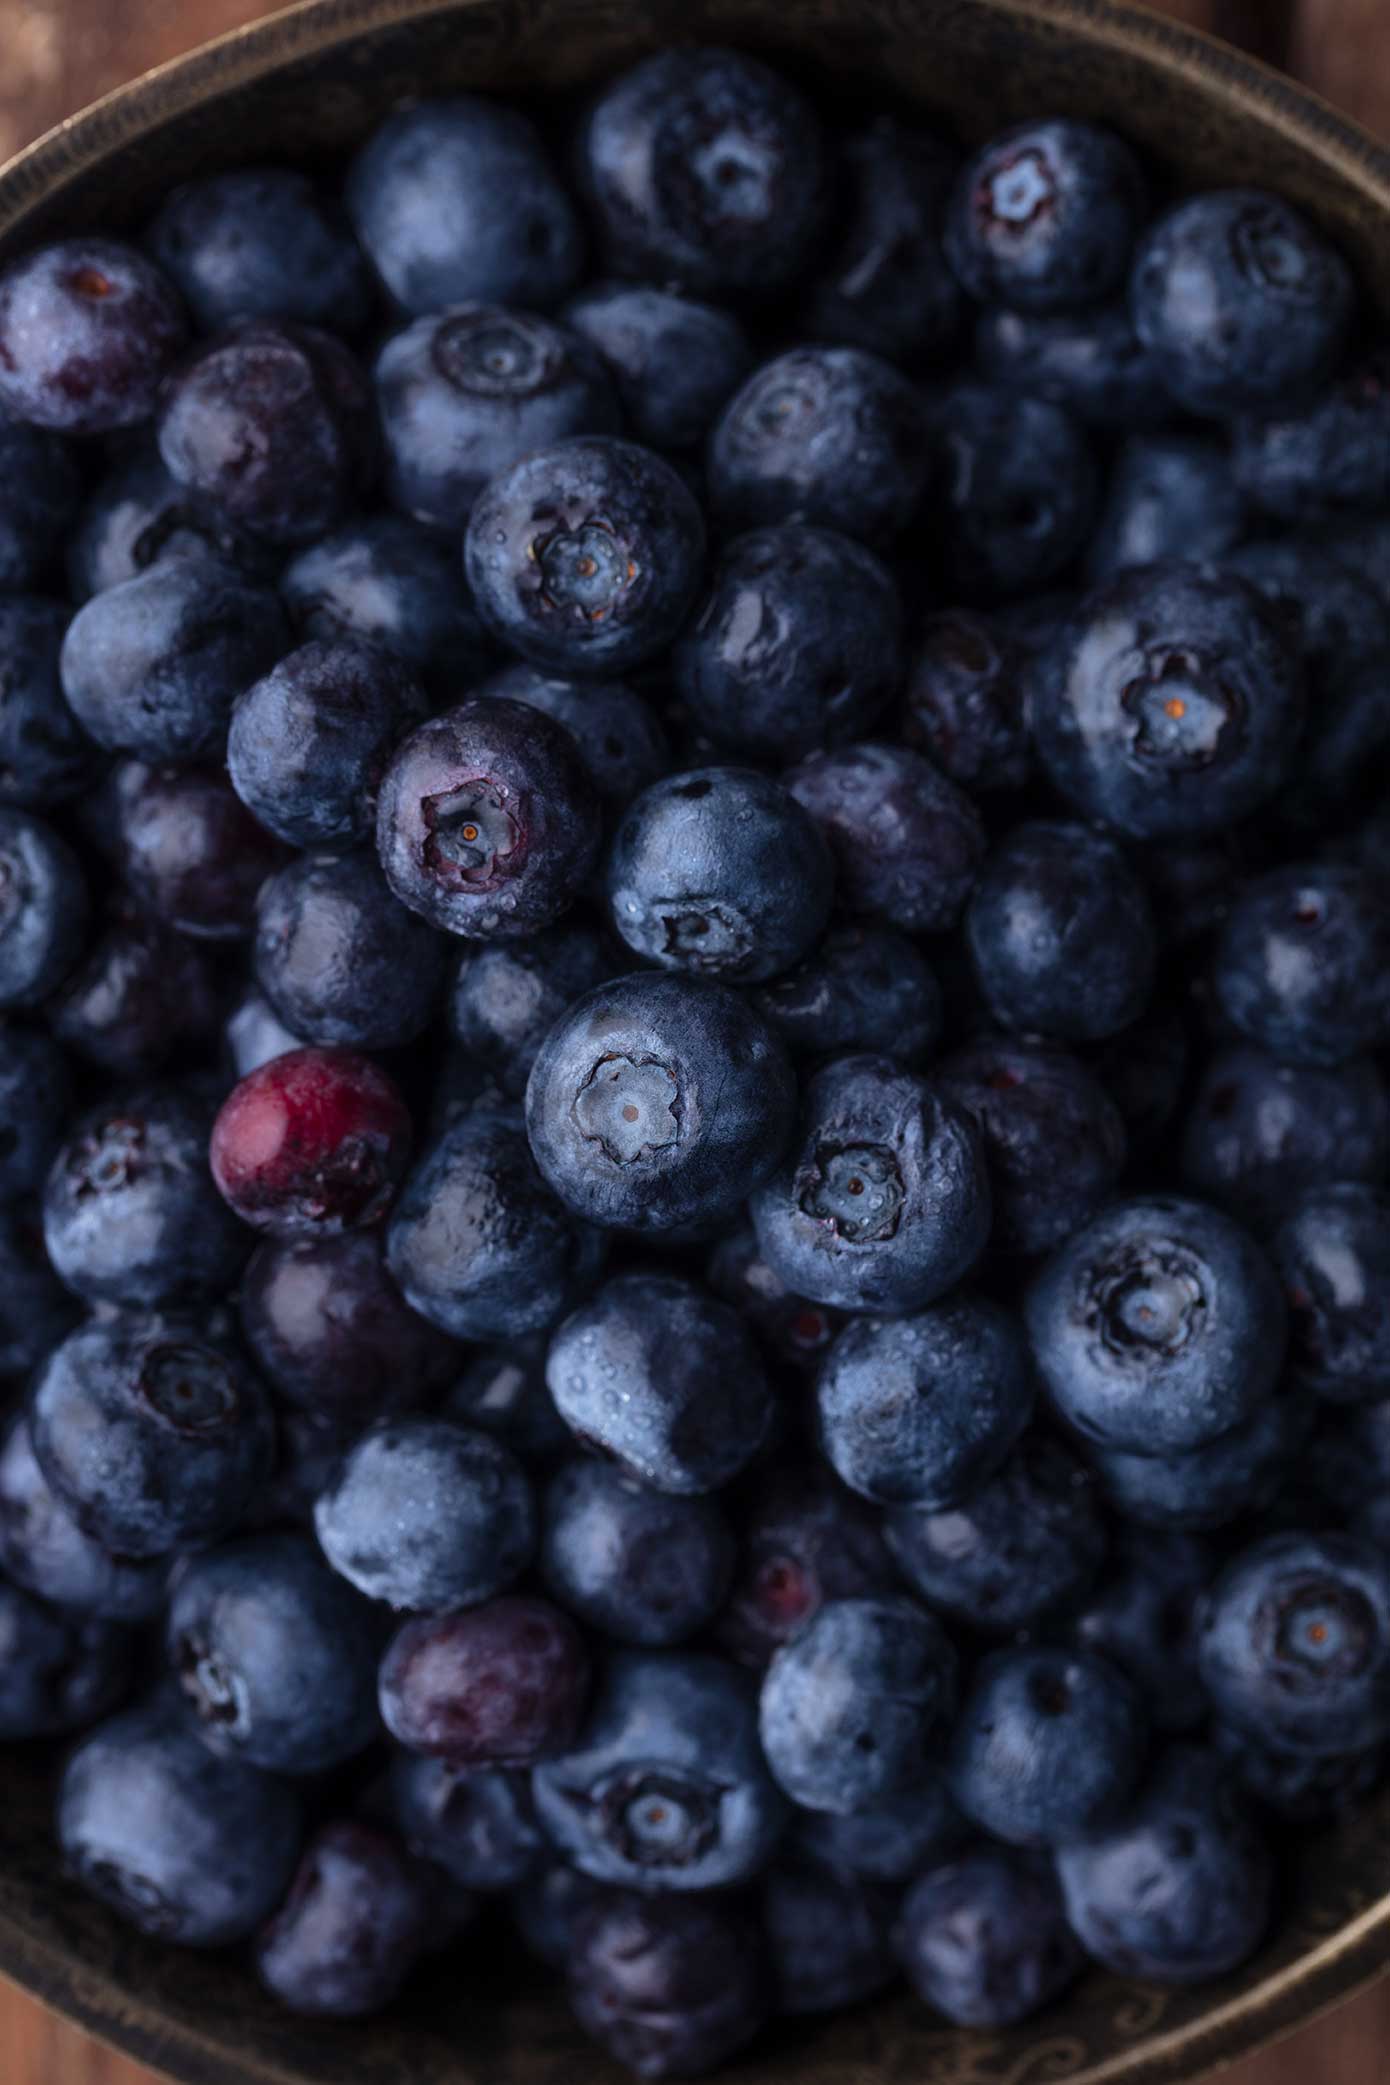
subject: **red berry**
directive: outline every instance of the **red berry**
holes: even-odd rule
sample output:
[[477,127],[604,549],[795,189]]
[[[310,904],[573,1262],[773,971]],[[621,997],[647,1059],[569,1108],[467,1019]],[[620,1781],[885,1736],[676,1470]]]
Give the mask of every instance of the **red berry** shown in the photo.
[[273,1059],[245,1077],[225,1100],[212,1131],[209,1160],[216,1185],[237,1214],[247,1223],[280,1236],[329,1235],[374,1222],[384,1214],[406,1169],[411,1139],[411,1120],[394,1082],[370,1059],[343,1049],[304,1048]]

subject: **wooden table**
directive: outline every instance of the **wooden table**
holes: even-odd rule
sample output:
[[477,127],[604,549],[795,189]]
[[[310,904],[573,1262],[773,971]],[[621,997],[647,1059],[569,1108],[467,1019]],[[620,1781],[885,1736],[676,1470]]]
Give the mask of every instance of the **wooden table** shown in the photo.
[[[0,159],[61,118],[131,77],[209,38],[274,11],[268,0],[0,0]],[[1283,62],[1371,126],[1390,133],[1390,39],[1383,0],[1207,0],[1158,0],[1164,12],[1239,40],[1274,62]],[[1385,2085],[1390,2076],[1390,1983],[1288,2041],[1280,2050],[1225,2071],[1221,2085]],[[58,2021],[30,2000],[0,1982],[0,2085],[158,2085],[152,2074]]]

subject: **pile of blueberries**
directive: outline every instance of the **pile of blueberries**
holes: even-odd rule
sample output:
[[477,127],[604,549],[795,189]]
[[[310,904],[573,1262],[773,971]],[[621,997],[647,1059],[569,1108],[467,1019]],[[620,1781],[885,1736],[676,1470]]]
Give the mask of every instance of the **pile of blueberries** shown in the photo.
[[1289,202],[1252,188],[1174,198],[1120,137],[1075,119],[1029,122],[965,158],[912,118],[814,105],[761,61],[700,47],[656,54],[548,125],[480,97],[417,103],[389,117],[330,188],[281,167],[209,176],[172,192],[135,240],[68,236],[0,269],[0,1371],[11,1403],[0,1459],[0,1735],[65,1740],[57,1828],[69,1872],[146,1933],[198,1948],[247,1943],[266,1987],[305,2014],[371,2013],[500,1897],[600,2043],[642,2076],[707,2069],[783,2015],[852,2004],[903,1976],[948,2021],[994,2028],[1025,2019],[1096,1961],[1123,1975],[1185,1982],[1229,1973],[1266,1935],[1282,1846],[1373,1787],[1390,1749],[1390,370],[1340,252]]

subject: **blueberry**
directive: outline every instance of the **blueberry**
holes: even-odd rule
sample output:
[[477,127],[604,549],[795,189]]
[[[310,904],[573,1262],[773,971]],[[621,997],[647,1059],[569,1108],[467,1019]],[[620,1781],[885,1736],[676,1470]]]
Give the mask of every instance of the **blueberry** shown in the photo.
[[462,1373],[458,1375],[442,1405],[443,1415],[496,1436],[532,1467],[553,1466],[570,1455],[574,1441],[556,1409],[545,1380],[546,1334],[535,1332],[496,1346],[474,1349]]
[[553,1335],[547,1362],[547,1381],[560,1414],[582,1443],[619,1465],[628,1475],[660,1492],[696,1496],[717,1489],[737,1475],[762,1445],[771,1421],[771,1401],[765,1374],[749,1333],[733,1311],[691,1283],[673,1275],[628,1273],[604,1283]]
[[166,1655],[200,1736],[214,1752],[280,1773],[317,1774],[360,1752],[377,1734],[375,1688],[377,1646],[375,1620],[365,1603],[322,1561],[310,1540],[295,1532],[244,1537],[184,1561],[174,1584],[166,1627]]
[[8,593],[43,584],[78,516],[84,483],[75,452],[62,437],[0,410],[0,583]]
[[187,323],[180,300],[166,276],[135,247],[107,237],[73,237],[47,245],[9,263],[0,275],[0,406],[20,419],[67,434],[90,435],[132,426],[152,416],[164,379],[187,341]]
[[993,1014],[1008,1027],[1076,1041],[1098,1040],[1124,1029],[1147,1009],[1157,961],[1157,936],[1145,889],[1115,842],[1078,823],[1032,821],[1014,828],[984,865],[967,910],[966,933],[977,979]]
[[1372,520],[1390,500],[1390,472],[1384,455],[1390,432],[1390,358],[1381,347],[1356,360],[1313,398],[1277,402],[1278,410],[1256,407],[1259,416],[1240,420],[1234,433],[1233,458],[1236,479],[1252,504],[1279,524],[1305,526],[1336,523],[1362,513]]
[[921,1868],[935,1864],[956,1849],[967,1831],[946,1790],[944,1776],[939,1769],[925,1768],[917,1784],[910,1790],[842,1816],[824,1812],[805,1812],[798,1820],[793,1841],[820,1867],[835,1875],[883,1884],[902,1884]]
[[827,1602],[890,1593],[897,1581],[874,1516],[818,1465],[774,1467],[747,1502],[738,1526],[740,1550],[732,1591],[715,1631],[722,1649],[743,1664],[761,1671],[777,1651],[801,1632]]
[[527,1952],[555,1971],[566,1972],[572,1956],[579,1919],[588,1909],[611,1893],[566,1863],[556,1860],[513,1891],[509,1906]]
[[384,441],[386,491],[392,503],[427,525],[457,533],[466,526],[470,512],[485,484],[532,451],[577,435],[617,433],[622,416],[606,367],[589,341],[540,316],[484,304],[462,304],[417,320],[387,341],[375,364],[374,376]]
[[757,60],[726,49],[699,46],[656,53],[626,71],[604,90],[590,111],[581,138],[580,176],[597,222],[606,261],[615,274],[646,277],[699,293],[747,291],[767,294],[785,286],[804,264],[821,222],[824,184],[824,151],[819,116],[794,87]]
[[444,537],[401,515],[381,511],[329,534],[299,552],[284,569],[281,592],[292,621],[305,638],[333,645],[355,641],[370,643],[394,656],[440,700],[454,698],[459,681],[470,682],[487,669],[493,652],[466,586],[460,584],[456,546]]
[[932,1309],[905,1318],[853,1320],[837,1337],[821,1365],[817,1387],[821,1449],[837,1473],[856,1492],[880,1504],[914,1504],[938,1510],[971,1493],[1004,1462],[1031,1415],[1035,1387],[1031,1359],[1021,1326],[1009,1310],[988,1298],[959,1291]]
[[314,1505],[319,1495],[335,1475],[345,1453],[358,1437],[359,1427],[339,1419],[325,1419],[289,1406],[276,1411],[278,1458],[274,1476],[253,1501],[241,1526],[248,1531],[281,1530],[288,1526],[312,1530]]
[[59,668],[68,611],[60,602],[26,594],[0,594],[0,801],[42,810],[72,797],[89,781],[94,765],[94,750],[65,696]]
[[216,1540],[237,1525],[268,1478],[274,1459],[273,1421],[266,1391],[229,1347],[204,1335],[184,1319],[151,1313],[122,1313],[91,1319],[54,1348],[36,1376],[28,1408],[33,1450],[45,1478],[85,1534],[122,1558],[147,1558]]
[[1087,1221],[1116,1187],[1126,1162],[1127,1140],[1123,1117],[1099,1080],[1070,1052],[1046,1043],[981,1036],[942,1060],[938,1075],[942,1091],[975,1120],[983,1140],[993,1202],[993,1243],[1012,1252],[1033,1253],[1051,1250]]
[[1055,785],[1083,813],[1141,839],[1161,839],[1220,831],[1256,808],[1285,779],[1302,721],[1299,676],[1282,632],[1262,598],[1243,580],[1177,564],[1153,566],[1121,576],[1092,595],[1040,664],[1032,682],[1032,721],[1038,752]]
[[912,521],[926,488],[931,461],[928,415],[920,392],[886,360],[853,347],[803,346],[765,362],[734,395],[713,428],[708,451],[709,495],[716,517],[727,531],[798,521],[831,529],[873,545],[893,539]]
[[1231,908],[1214,954],[1214,987],[1223,1012],[1245,1037],[1286,1062],[1332,1067],[1390,1043],[1390,904],[1373,878],[1349,864],[1304,861],[1273,870],[1248,887]]
[[929,616],[920,626],[907,662],[904,737],[927,753],[948,779],[966,789],[982,791],[1021,788],[1029,778],[1030,761],[1025,718],[1025,650],[1003,629],[970,610],[957,610]]
[[1245,532],[1246,505],[1235,479],[1226,447],[1202,434],[1161,432],[1130,434],[1115,454],[1086,557],[1086,574],[1096,586],[1128,570],[1174,559],[1225,558]]
[[867,924],[832,927],[814,950],[797,965],[753,992],[753,1001],[794,1052],[805,1057],[830,1057],[858,1051],[890,1054],[909,1066],[930,1053],[940,1038],[943,1021],[942,991],[918,946],[893,927]]
[[588,1652],[573,1620],[547,1601],[528,1595],[508,1595],[474,1606],[469,1611],[406,1621],[391,1640],[381,1664],[379,1692],[381,1715],[393,1738],[406,1747],[465,1768],[526,1767],[571,1747],[583,1716],[590,1678]]
[[13,1385],[23,1380],[71,1330],[79,1315],[75,1300],[59,1280],[46,1255],[39,1212],[27,1202],[0,1202],[0,1383]]
[[9,1580],[57,1608],[117,1623],[133,1624],[150,1620],[163,1606],[167,1574],[164,1559],[140,1560],[113,1556],[83,1531],[45,1477],[35,1457],[27,1420],[21,1411],[12,1419],[0,1450],[0,1564]]
[[48,1175],[43,1204],[44,1238],[49,1257],[64,1282],[86,1301],[144,1309],[216,1298],[235,1283],[246,1256],[247,1235],[215,1190],[206,1162],[211,1110],[189,1090],[169,1086],[132,1091],[90,1109],[73,1123]]
[[253,1227],[281,1237],[330,1235],[380,1219],[407,1169],[411,1124],[397,1087],[371,1059],[347,1051],[307,1047],[272,1060],[234,1086],[214,1122],[209,1155],[214,1182],[237,1215]]
[[660,1233],[723,1217],[761,1182],[776,1164],[793,1124],[794,1082],[782,1045],[762,1018],[729,988],[705,980],[640,972],[588,992],[556,1022],[537,1055],[528,1086],[527,1124],[535,1160],[547,1182],[569,1207],[590,1221]]
[[210,769],[152,768],[127,760],[111,772],[116,838],[123,875],[130,890],[156,917],[182,933],[215,941],[242,940],[252,931],[258,890],[284,858],[284,850],[249,813],[222,773]]
[[778,1276],[797,1293],[840,1308],[885,1313],[919,1310],[954,1285],[980,1256],[990,1229],[990,1196],[982,1143],[973,1122],[929,1082],[878,1056],[832,1059],[805,1087],[800,1127],[781,1170],[754,1192],[751,1207],[761,1249]]
[[960,2027],[992,2029],[1016,2025],[1056,1998],[1075,1980],[1083,1964],[1080,1950],[1068,1928],[1056,1886],[1046,1868],[1025,1855],[1000,1847],[982,1846],[923,1872],[902,1901],[896,1936],[897,1953],[916,1995]]
[[222,1946],[247,1937],[280,1900],[293,1872],[300,1839],[300,1803],[291,1788],[242,1761],[218,1758],[202,1744],[165,1699],[158,1698],[107,1721],[81,1744],[66,1765],[59,1797],[58,1832],[69,1870],[90,1892],[142,1931],[156,1938],[194,1947]]
[[905,1595],[891,1594],[830,1602],[773,1658],[763,1683],[760,1704],[760,1736],[771,1770],[784,1791],[803,1807],[844,1814],[913,1786],[955,1707],[956,1654],[937,1620]]
[[606,938],[595,928],[569,920],[524,939],[464,947],[447,997],[450,1030],[469,1053],[493,1069],[508,1094],[523,1095],[532,1064],[549,1028],[580,995],[602,983],[614,967]]
[[1271,1537],[1239,1553],[1208,1595],[1199,1618],[1199,1652],[1203,1679],[1218,1713],[1265,1744],[1292,1753],[1317,1757],[1361,1751],[1390,1737],[1390,1568],[1376,1548],[1347,1536],[1290,1534]]
[[368,840],[374,832],[376,791],[397,741],[426,716],[426,700],[404,664],[375,646],[355,639],[314,640],[292,651],[240,693],[232,711],[227,744],[228,769],[234,790],[261,825],[296,847],[344,847]]
[[834,855],[839,899],[854,913],[874,913],[910,933],[938,933],[954,925],[969,895],[985,851],[984,828],[971,799],[911,748],[875,742],[811,755],[786,774],[786,786],[824,830]]
[[782,785],[751,769],[710,767],[681,771],[651,786],[631,805],[614,839],[605,871],[612,924],[630,948],[644,960],[697,975],[756,983],[786,969],[805,955],[829,922],[834,876],[830,852],[816,822]]
[[136,577],[93,596],[72,620],[61,647],[62,689],[79,723],[103,748],[153,762],[185,762],[222,757],[232,704],[242,688],[268,670],[287,645],[287,626],[275,595],[216,559],[197,557],[154,565]]
[[1160,387],[1154,361],[1138,339],[1125,301],[1088,304],[1084,309],[1046,312],[1011,308],[1005,304],[989,305],[979,314],[974,333],[975,359],[990,383],[1032,394],[1064,409],[1090,429],[1121,434],[1163,422],[1171,413],[1171,403]]
[[983,302],[996,301],[1030,312],[1055,312],[1098,303],[1121,285],[1146,208],[1144,179],[1129,146],[1109,130],[1077,120],[1054,118],[1016,126],[992,139],[965,164],[956,180],[946,224],[946,254],[969,294]]
[[201,329],[211,333],[239,319],[288,319],[351,334],[361,329],[370,311],[370,285],[363,259],[341,214],[303,173],[282,167],[248,167],[187,182],[168,193],[145,233],[148,249],[183,296]]
[[715,1239],[705,1271],[706,1283],[717,1296],[740,1312],[769,1359],[802,1375],[813,1368],[830,1343],[843,1317],[792,1293],[763,1259],[752,1226],[745,1223]]
[[893,1508],[885,1518],[884,1535],[903,1576],[933,1607],[981,1632],[1006,1636],[1077,1600],[1097,1576],[1108,1542],[1089,1472],[1060,1444],[1038,1434],[1027,1434],[1003,1469],[964,1503],[941,1511],[909,1506]]
[[705,531],[697,502],[669,463],[633,443],[597,435],[555,442],[523,457],[485,486],[471,510],[465,542],[465,566],[479,612],[495,636],[532,663],[555,674],[599,677],[620,673],[653,658],[669,644],[683,623],[701,580]]
[[617,1652],[610,1659],[588,1721],[572,1751],[535,1769],[532,1787],[541,1821],[564,1856],[594,1879],[647,1891],[702,1891],[744,1881],[764,1867],[787,1819],[787,1809],[759,1749],[755,1690],[746,1676],[716,1658],[684,1652]]
[[1198,1599],[1213,1575],[1213,1557],[1207,1545],[1195,1535],[1129,1526],[1121,1530],[1104,1582],[1096,1587],[1069,1627],[1073,1639],[1089,1650],[1099,1652],[1128,1675],[1141,1694],[1154,1727],[1167,1733],[1191,1729],[1206,1718],[1207,1703],[1197,1664],[1195,1617]]
[[1196,1447],[1159,1456],[1100,1446],[1093,1454],[1102,1485],[1113,1506],[1131,1522],[1160,1529],[1208,1530],[1270,1506],[1288,1488],[1298,1457],[1306,1446],[1313,1424],[1313,1401],[1308,1393],[1287,1385],[1279,1394],[1265,1401],[1247,1420]]
[[302,854],[264,883],[257,905],[253,962],[256,980],[277,1015],[303,1042],[379,1051],[415,1040],[429,1024],[444,972],[445,946],[439,934],[391,895],[374,852]]
[[34,815],[13,807],[0,807],[0,1008],[30,1007],[45,999],[71,969],[84,943],[88,911],[86,886],[79,860],[63,837]]
[[656,449],[681,451],[701,443],[719,411],[750,372],[754,358],[746,333],[736,317],[714,305],[646,284],[601,282],[581,292],[564,308],[564,321],[600,354],[617,388],[627,422],[638,439]]
[[86,1061],[117,1077],[143,1078],[159,1070],[182,1049],[205,1048],[220,1028],[224,1008],[222,984],[206,950],[197,942],[144,915],[130,903],[124,903],[50,1004],[50,1018],[57,1037]]
[[572,734],[519,702],[476,695],[420,725],[398,748],[380,785],[376,841],[387,880],[399,900],[434,926],[471,939],[528,934],[556,919],[576,897],[592,866],[600,838],[598,804]]
[[1212,1743],[1227,1759],[1244,1792],[1279,1819],[1298,1826],[1334,1822],[1353,1806],[1363,1802],[1382,1778],[1386,1762],[1382,1746],[1324,1757],[1314,1757],[1274,1749],[1243,1731],[1218,1723],[1212,1729]]
[[130,1633],[107,1620],[60,1611],[6,1580],[0,1583],[0,1741],[61,1737],[91,1724],[114,1708],[129,1688],[133,1665]]
[[550,1845],[535,1816],[528,1773],[506,1769],[468,1770],[441,1759],[402,1751],[396,1753],[390,1771],[391,1810],[410,1851],[442,1868],[467,1890],[518,1889],[539,1875]]
[[768,1871],[760,1895],[762,1920],[779,2011],[792,2016],[842,2009],[874,1994],[893,1980],[897,1968],[889,1942],[889,1899],[886,1892],[874,1890],[858,1880],[836,1875],[803,1856],[785,1855]]
[[315,1505],[315,1529],[330,1564],[362,1592],[397,1609],[437,1613],[486,1601],[512,1582],[528,1562],[535,1540],[533,1500],[525,1472],[510,1451],[488,1435],[439,1419],[406,1417],[380,1422],[360,1437]]
[[719,2067],[755,2037],[770,2009],[761,1935],[751,1915],[734,1899],[650,1898],[627,1894],[599,1898],[577,1918],[567,1963],[570,2003],[580,2025],[629,2073],[644,2079],[698,2075]]
[[962,598],[983,599],[1035,591],[1064,574],[1091,533],[1097,494],[1095,463],[1084,430],[1062,408],[1040,397],[1021,395],[1010,387],[969,380],[955,383],[932,403],[932,428],[943,459],[941,495],[927,514],[950,587]]
[[151,438],[121,456],[96,484],[66,544],[69,589],[77,602],[134,578],[156,564],[171,559],[214,556],[240,569],[248,579],[273,579],[276,559],[270,547],[254,542],[228,523],[198,507],[168,473]]
[[870,351],[896,361],[935,360],[950,351],[959,328],[963,300],[942,248],[943,216],[956,160],[949,149],[935,134],[880,114],[845,138],[839,156],[840,213],[832,243],[815,267],[803,305],[804,328],[814,339]]
[[715,1501],[706,1497],[675,1497],[653,1492],[619,1470],[588,1460],[569,1463],[553,1480],[545,1497],[540,1556],[540,1573],[553,1596],[591,1628],[627,1644],[654,1648],[679,1643],[704,1627],[722,1605],[734,1571],[735,1543],[731,1527]]
[[427,1399],[447,1382],[459,1356],[454,1343],[406,1304],[387,1271],[380,1233],[355,1231],[334,1237],[266,1241],[253,1255],[240,1287],[241,1327],[247,1346],[265,1378],[290,1405],[324,1420],[373,1420]]
[[1263,1937],[1271,1908],[1272,1868],[1269,1852],[1227,1768],[1212,1750],[1178,1745],[1165,1754],[1125,1815],[1104,1831],[1060,1850],[1057,1864],[1069,1922],[1090,1955],[1118,1975],[1180,1985],[1219,1976],[1243,1962]]
[[1129,283],[1136,332],[1156,363],[1162,382],[1185,409],[1222,418],[1242,411],[1270,412],[1325,378],[1334,366],[1350,328],[1356,298],[1351,273],[1344,259],[1291,203],[1260,190],[1234,188],[1200,195],[1179,203],[1157,222],[1140,242]]
[[519,661],[490,677],[474,691],[480,695],[503,697],[541,712],[571,732],[594,788],[607,805],[621,808],[640,790],[659,779],[672,765],[671,751],[664,728],[651,704],[625,681],[557,679]]
[[1119,1668],[1093,1652],[1041,1646],[995,1652],[979,1665],[955,1728],[950,1757],[950,1787],[965,1816],[994,1837],[1017,1845],[1065,1844],[1107,1823],[1129,1798],[1139,1779],[1147,1744],[1147,1717],[1138,1691]]
[[1351,1182],[1312,1188],[1294,1200],[1271,1243],[1271,1253],[1282,1280],[1290,1314],[1291,1355],[1300,1379],[1333,1403],[1372,1404],[1390,1397],[1390,1195],[1364,1184]]
[[391,296],[410,313],[429,313],[470,299],[548,308],[568,292],[583,265],[583,236],[575,211],[558,180],[534,126],[520,113],[474,96],[419,102],[391,116],[374,131],[349,168],[346,199],[360,240]]
[[225,522],[271,545],[294,546],[315,538],[337,523],[370,481],[376,464],[377,431],[369,380],[351,353],[333,336],[311,327],[247,321],[204,343],[166,388],[158,426],[159,451],[169,473],[194,501]]
[[255,1966],[262,1983],[289,2011],[315,2018],[356,2019],[379,2011],[393,1999],[426,1951],[433,1905],[427,1870],[407,1855],[394,1837],[356,1820],[336,1820],[321,1827],[309,1841],[284,1903],[256,1937]]
[[872,723],[899,687],[902,669],[902,616],[897,590],[888,569],[869,549],[830,529],[785,524],[752,531],[728,546],[698,616],[676,649],[674,663],[677,686],[697,725],[718,743],[754,757],[785,761],[853,738]]
[[1150,1196],[1119,1200],[1071,1238],[1038,1274],[1025,1304],[1034,1354],[1048,1392],[1068,1424],[1105,1447],[1160,1457],[1198,1448],[1253,1417],[1275,1386],[1285,1355],[1285,1310],[1273,1268],[1244,1230],[1215,1209],[1178,1197]]
[[585,1292],[603,1260],[603,1240],[554,1195],[538,1171],[518,1116],[482,1111],[459,1120],[424,1151],[404,1187],[389,1228],[387,1252],[391,1272],[411,1306],[455,1339],[505,1339],[549,1326]]
[[62,1136],[71,1103],[71,1077],[63,1052],[45,1031],[9,1020],[0,1025],[0,1201],[8,1202],[39,1189]]
[[1218,1050],[1208,1061],[1182,1123],[1178,1157],[1182,1179],[1191,1190],[1223,1204],[1250,1223],[1263,1227],[1279,1221],[1295,1197],[1309,1187],[1344,1181],[1383,1182],[1390,1168],[1390,1098],[1378,1067],[1369,1059],[1355,1059],[1334,1068],[1288,1066],[1250,1047],[1232,1046]]

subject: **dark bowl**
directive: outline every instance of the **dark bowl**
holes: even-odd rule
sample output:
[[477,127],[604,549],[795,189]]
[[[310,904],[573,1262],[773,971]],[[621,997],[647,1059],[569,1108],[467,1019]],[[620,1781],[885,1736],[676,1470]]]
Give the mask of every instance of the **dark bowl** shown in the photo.
[[[1197,185],[1257,180],[1297,198],[1341,240],[1384,310],[1390,309],[1390,153],[1292,85],[1202,36],[1099,0],[446,0],[313,0],[152,73],[55,130],[0,172],[0,256],[59,230],[136,223],[173,180],[259,156],[313,162],[349,148],[397,101],[460,87],[566,98],[648,48],[695,37],[754,46],[844,96],[861,89],[936,111],[969,136],[1043,109],[1105,118],[1134,136],[1171,175]],[[617,2085],[622,2074],[575,2031],[559,1992],[483,1930],[390,2016],[365,2027],[310,2024],[279,2011],[237,1959],[167,1950],[128,1931],[63,1877],[50,1832],[51,1751],[7,1755],[0,1785],[0,1969],[90,2029],[190,2085]],[[747,2085],[1171,2085],[1267,2043],[1368,1981],[1390,1960],[1390,1790],[1298,1856],[1275,1936],[1237,1976],[1199,1989],[1154,1989],[1095,1973],[1038,2023],[1001,2035],[944,2030],[920,2004],[901,1994],[764,2042],[730,2074]]]

